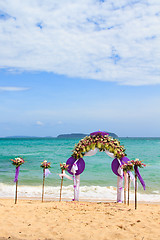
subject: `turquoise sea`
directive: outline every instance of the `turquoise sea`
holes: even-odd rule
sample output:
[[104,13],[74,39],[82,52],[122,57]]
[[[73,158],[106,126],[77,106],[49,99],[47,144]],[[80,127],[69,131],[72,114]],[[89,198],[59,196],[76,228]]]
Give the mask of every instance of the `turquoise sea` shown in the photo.
[[[51,175],[48,176],[45,181],[45,197],[48,198],[54,199],[59,197],[59,192],[61,179],[58,174],[61,172],[60,167],[60,163],[66,162],[71,155],[75,145],[81,139],[68,139],[46,138],[0,138],[0,197],[7,197],[9,198],[14,196],[15,186],[14,180],[15,168],[9,160],[19,156],[25,159],[25,163],[20,168],[18,193],[18,197],[41,198],[42,178],[42,170],[39,166],[43,160],[51,161]],[[138,196],[139,200],[146,201],[160,202],[160,138],[119,138],[121,144],[125,146],[128,159],[133,159],[138,158],[143,161],[148,166],[139,170],[146,184],[146,191],[144,191],[139,183],[138,191],[139,195]],[[116,194],[117,176],[112,173],[111,166],[112,159],[104,152],[100,152],[93,156],[84,157],[85,163],[85,171],[81,174],[80,191],[80,199],[101,199],[116,200]],[[62,197],[72,199],[73,197],[73,184],[71,180],[65,179],[64,178],[63,193]],[[131,192],[131,199],[134,199],[133,185],[132,183]]]

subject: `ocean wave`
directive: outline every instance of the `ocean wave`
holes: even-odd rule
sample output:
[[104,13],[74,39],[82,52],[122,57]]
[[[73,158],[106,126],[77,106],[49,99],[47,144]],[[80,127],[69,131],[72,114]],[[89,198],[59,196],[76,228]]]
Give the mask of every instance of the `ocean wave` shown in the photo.
[[[26,156],[39,155],[42,153],[38,152],[36,153],[19,153],[18,155],[20,156]],[[18,156],[16,155],[18,154],[11,154],[14,156]]]
[[[94,186],[81,186],[80,189],[80,200],[86,199],[87,200],[97,200],[116,201],[117,196],[117,192],[116,188],[112,186],[108,187]],[[23,198],[36,198],[40,199],[41,198],[42,190],[42,186],[25,186],[20,185],[19,187],[18,185],[18,197]],[[14,198],[15,190],[15,185],[9,185],[1,183],[0,184],[0,197],[3,198]],[[51,186],[45,186],[45,198],[52,199],[58,199],[60,194],[60,187],[58,186],[55,187]],[[160,194],[156,193],[157,194],[144,194],[138,193],[138,201],[149,202],[160,202]],[[70,186],[64,186],[62,192],[62,198],[66,198],[71,200],[74,196],[73,185],[68,185]],[[134,193],[132,190],[130,193],[130,200],[134,202]]]

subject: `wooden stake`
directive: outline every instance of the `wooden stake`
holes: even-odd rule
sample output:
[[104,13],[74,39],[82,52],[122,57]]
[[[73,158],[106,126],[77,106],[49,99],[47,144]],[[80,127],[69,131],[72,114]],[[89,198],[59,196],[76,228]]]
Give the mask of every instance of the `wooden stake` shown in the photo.
[[16,185],[15,198],[15,205],[17,202],[17,192],[18,184],[18,180],[16,181]]
[[[63,177],[62,175],[61,183],[60,193],[60,197],[59,201],[61,201],[62,190],[63,182]],[[63,174],[64,169],[63,171],[62,169],[62,174]]]
[[130,196],[129,194],[130,190],[130,175],[128,173],[128,207],[129,205],[129,201],[130,199],[129,200]]
[[135,171],[135,209],[137,209],[137,175]]
[[124,170],[124,204],[126,204],[126,196],[127,182],[127,174]]
[[44,189],[45,175],[45,168],[43,168],[43,179],[42,192],[42,201],[43,203],[44,195]]

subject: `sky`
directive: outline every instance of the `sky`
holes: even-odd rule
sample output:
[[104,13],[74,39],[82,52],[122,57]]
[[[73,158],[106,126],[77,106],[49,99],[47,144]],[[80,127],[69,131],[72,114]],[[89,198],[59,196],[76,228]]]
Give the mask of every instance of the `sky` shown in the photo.
[[11,136],[50,136],[55,137],[60,134],[67,133],[89,133],[99,130],[114,132],[120,137],[160,137],[160,5],[159,0],[45,0],[0,0],[0,137]]

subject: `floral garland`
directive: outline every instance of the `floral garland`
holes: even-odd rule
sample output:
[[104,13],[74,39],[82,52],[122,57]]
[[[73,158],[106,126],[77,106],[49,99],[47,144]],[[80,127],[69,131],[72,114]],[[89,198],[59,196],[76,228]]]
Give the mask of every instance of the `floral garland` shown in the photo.
[[87,136],[79,141],[79,143],[75,145],[72,156],[76,159],[82,158],[85,154],[85,152],[89,152],[91,150],[95,150],[93,149],[97,148],[101,151],[103,151],[107,150],[112,153],[113,153],[115,157],[120,159],[125,156],[126,156],[125,151],[125,149],[123,145],[120,145],[120,142],[116,139],[112,138],[111,136],[105,135],[103,136],[99,134],[95,134],[97,135],[93,135]]
[[68,165],[65,163],[60,163],[60,166],[61,170],[67,170],[69,166],[70,165]]
[[43,169],[51,168],[51,165],[50,167],[51,163],[49,162],[46,161],[48,160],[44,160],[41,164],[40,167],[45,168]]
[[18,158],[12,159],[11,158],[12,164],[16,166],[16,168],[23,164],[25,162],[24,159],[23,159],[19,157]]

